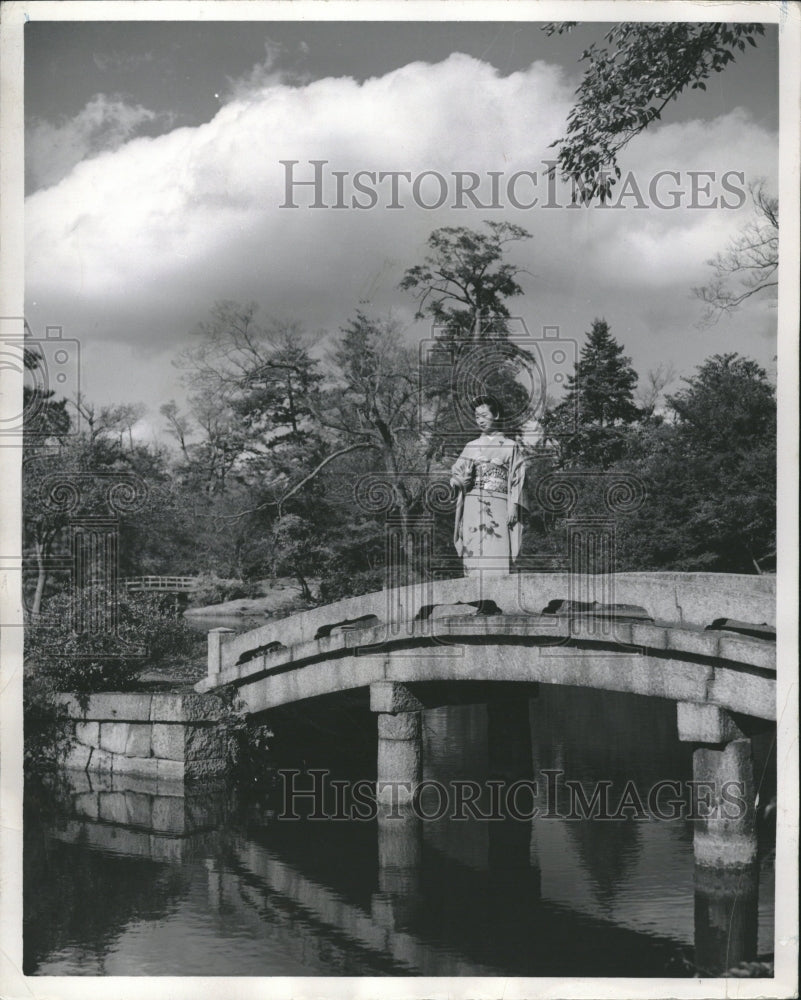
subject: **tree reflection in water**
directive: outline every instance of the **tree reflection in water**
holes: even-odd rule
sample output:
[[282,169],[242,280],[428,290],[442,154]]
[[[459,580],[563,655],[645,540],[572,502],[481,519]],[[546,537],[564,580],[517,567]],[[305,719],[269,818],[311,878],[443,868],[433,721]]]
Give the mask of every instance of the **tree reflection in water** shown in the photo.
[[[694,872],[691,832],[684,823],[535,820],[421,822],[417,817],[390,823],[277,821],[274,801],[231,795],[230,788],[164,788],[80,775],[56,802],[50,789],[27,788],[25,837],[25,972],[77,974],[646,976],[719,974],[730,960],[769,949],[773,926],[767,907],[757,928],[756,894],[770,891],[770,868],[749,893]],[[428,712],[424,720],[426,777],[515,780],[555,766],[576,781],[614,780],[618,790],[629,778],[644,788],[649,781],[688,776],[689,756],[676,739],[674,705],[544,687],[530,704],[509,701]],[[331,762],[332,728],[304,734],[293,718],[295,745],[307,767]],[[343,775],[370,774],[372,739],[341,743]]]

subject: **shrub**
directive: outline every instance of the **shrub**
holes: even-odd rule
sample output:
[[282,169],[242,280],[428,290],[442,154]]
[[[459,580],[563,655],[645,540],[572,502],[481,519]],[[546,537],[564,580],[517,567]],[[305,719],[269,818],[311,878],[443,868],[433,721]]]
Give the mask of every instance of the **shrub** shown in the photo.
[[273,732],[270,727],[253,721],[248,715],[246,708],[235,688],[225,687],[218,690],[217,694],[223,701],[227,709],[227,715],[221,726],[229,758],[232,763],[232,780],[237,787],[253,791],[271,786],[274,779]]
[[200,577],[192,596],[192,604],[197,607],[202,607],[222,603],[233,600],[257,597],[262,595],[262,589],[257,580],[225,580],[206,573]]
[[203,606],[216,604],[223,602],[223,581],[209,574],[202,574],[197,581],[191,599],[191,603],[195,606]]
[[96,609],[98,615],[109,615],[112,597],[102,587],[85,588],[77,594],[65,591],[51,598],[40,621],[26,633],[26,661],[29,673],[58,690],[76,693],[131,689],[142,671],[169,658],[188,655],[198,643],[198,637],[184,620],[167,607],[159,595],[137,594],[119,594],[116,601],[118,627],[115,635],[105,631],[75,631],[73,619],[75,601],[81,601],[83,606]]
[[26,772],[53,772],[62,763],[70,749],[73,741],[72,721],[68,715],[66,707],[56,700],[56,693],[50,679],[39,677],[25,677],[23,693],[23,717],[24,767]]
[[253,598],[262,595],[262,589],[257,581],[232,580],[234,581],[226,581],[222,588],[224,601]]

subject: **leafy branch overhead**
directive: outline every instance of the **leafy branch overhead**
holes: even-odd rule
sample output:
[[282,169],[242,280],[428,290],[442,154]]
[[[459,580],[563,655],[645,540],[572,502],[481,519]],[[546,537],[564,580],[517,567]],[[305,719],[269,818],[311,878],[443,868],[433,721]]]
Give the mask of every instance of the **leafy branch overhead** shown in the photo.
[[[756,37],[765,34],[761,23],[676,22],[666,23],[621,22],[612,27],[605,35],[605,45],[592,44],[582,54],[580,61],[586,64],[575,105],[568,115],[566,134],[551,145],[557,149],[557,159],[562,175],[573,182],[582,200],[587,201],[598,195],[604,200],[621,174],[616,155],[628,142],[660,117],[665,107],[687,89],[706,89],[706,81],[735,61],[736,54],[756,45]],[[547,23],[543,29],[548,36],[569,32],[578,22]]]

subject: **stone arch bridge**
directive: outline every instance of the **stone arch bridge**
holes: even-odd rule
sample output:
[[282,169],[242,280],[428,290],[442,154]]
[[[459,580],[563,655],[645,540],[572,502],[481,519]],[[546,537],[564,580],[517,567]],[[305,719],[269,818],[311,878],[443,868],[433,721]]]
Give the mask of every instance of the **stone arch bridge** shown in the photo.
[[696,862],[713,867],[748,867],[756,858],[755,794],[750,737],[776,720],[775,577],[696,573],[628,573],[580,577],[564,573],[517,573],[503,577],[438,581],[379,592],[331,604],[240,634],[222,628],[209,632],[208,675],[195,689],[206,692],[227,685],[235,686],[248,712],[269,718],[269,713],[291,704],[324,706],[346,696],[359,698],[378,718],[377,782],[418,783],[422,775],[421,711],[438,705],[491,700],[496,691],[521,700],[536,692],[538,684],[568,685],[669,699],[676,703],[678,737],[694,744],[694,779],[709,782],[715,797],[726,782],[740,781],[748,810],[737,819],[713,817],[695,826]]

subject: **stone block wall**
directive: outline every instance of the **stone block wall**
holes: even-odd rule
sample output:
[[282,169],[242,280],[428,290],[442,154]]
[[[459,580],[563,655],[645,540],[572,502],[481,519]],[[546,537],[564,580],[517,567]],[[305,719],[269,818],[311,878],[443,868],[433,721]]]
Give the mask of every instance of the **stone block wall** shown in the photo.
[[90,845],[111,853],[161,860],[187,860],[209,857],[209,851],[218,851],[225,835],[223,827],[230,799],[228,782],[224,779],[188,783],[181,780],[161,780],[128,774],[71,770],[66,773],[66,784],[58,788],[59,800],[65,817],[50,829],[49,834],[60,841]]
[[225,716],[224,704],[213,695],[179,694],[102,693],[90,696],[86,709],[82,709],[75,696],[62,695],[60,699],[74,720],[74,744],[65,763],[66,767],[92,773],[125,774],[164,780],[196,780],[222,775],[228,770],[229,762],[224,733],[220,725]]

